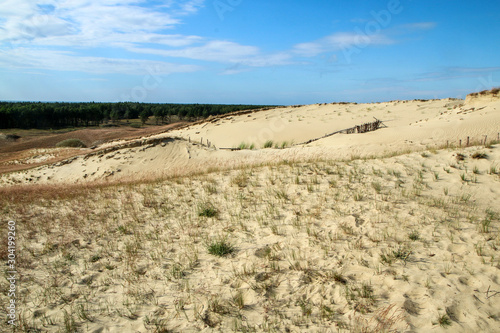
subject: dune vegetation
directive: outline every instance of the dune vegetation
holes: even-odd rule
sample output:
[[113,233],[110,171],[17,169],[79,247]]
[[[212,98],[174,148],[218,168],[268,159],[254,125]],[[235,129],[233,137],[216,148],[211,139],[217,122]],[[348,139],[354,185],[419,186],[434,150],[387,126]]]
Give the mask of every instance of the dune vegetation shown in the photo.
[[[40,185],[35,195],[23,187],[2,190],[2,212],[18,222],[20,246],[18,250],[22,309],[19,313],[19,331],[117,331],[120,327],[136,331],[272,331],[348,331],[367,332],[419,330],[441,330],[451,326],[454,331],[486,330],[496,327],[500,318],[500,283],[498,279],[500,238],[500,211],[488,199],[487,184],[499,185],[500,172],[497,164],[500,148],[495,144],[489,148],[475,147],[464,150],[446,149],[374,159],[355,159],[351,161],[310,161],[306,163],[280,163],[139,183],[107,186],[67,187]],[[3,292],[8,285],[2,280]]]

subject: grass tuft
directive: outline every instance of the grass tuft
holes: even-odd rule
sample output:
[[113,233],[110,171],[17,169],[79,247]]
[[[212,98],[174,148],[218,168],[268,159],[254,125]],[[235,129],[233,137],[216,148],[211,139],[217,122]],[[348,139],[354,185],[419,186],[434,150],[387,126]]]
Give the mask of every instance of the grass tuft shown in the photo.
[[408,236],[409,239],[413,241],[416,241],[420,239],[420,234],[417,230],[413,230]]
[[273,147],[273,143],[275,143],[271,140],[268,140],[264,143],[263,148],[271,148]]
[[198,216],[203,217],[209,217],[207,218],[217,217],[219,213],[218,209],[211,203],[207,202],[203,202],[205,203],[200,204],[198,208]]
[[452,326],[451,325],[452,323],[450,318],[445,314],[444,314],[440,316],[439,316],[437,320],[437,324],[438,324],[442,327]]
[[208,253],[217,256],[222,257],[233,253],[235,250],[234,246],[225,239],[218,239],[220,240],[215,240],[210,243],[207,247],[208,251]]

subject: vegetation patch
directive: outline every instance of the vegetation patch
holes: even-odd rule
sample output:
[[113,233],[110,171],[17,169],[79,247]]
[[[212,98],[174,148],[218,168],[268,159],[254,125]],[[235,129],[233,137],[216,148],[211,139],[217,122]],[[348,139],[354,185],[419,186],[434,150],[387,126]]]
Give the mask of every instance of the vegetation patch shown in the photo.
[[272,148],[273,146],[273,142],[272,140],[268,140],[264,143],[263,148]]
[[221,257],[231,254],[235,251],[235,250],[234,246],[225,239],[219,239],[211,242],[207,247],[209,254],[210,254]]
[[77,139],[67,139],[56,144],[56,147],[61,148],[61,147],[80,148],[86,148],[87,146],[81,140]]
[[[471,156],[475,151],[464,148],[469,163],[457,162],[454,156],[445,168],[438,183],[432,173],[441,166],[434,160],[459,151],[440,151],[422,166],[420,155],[416,153],[396,159],[347,161],[320,160],[252,166],[128,184],[85,184],[43,185],[1,188],[0,203],[3,212],[19,225],[20,267],[23,271],[23,283],[31,292],[23,295],[26,304],[35,304],[33,311],[23,313],[18,320],[22,331],[72,332],[94,330],[111,325],[130,331],[139,325],[152,332],[213,330],[223,332],[260,332],[311,331],[392,332],[453,329],[466,313],[482,323],[489,332],[497,326],[500,283],[493,278],[499,267],[500,247],[498,198],[492,195],[490,200],[482,193],[498,182],[498,152],[488,151],[491,161],[474,161]],[[471,313],[466,303],[443,304],[443,299],[452,295],[454,289],[475,296],[483,303]],[[6,242],[0,249],[0,259],[6,260],[9,253]],[[460,182],[461,173],[469,180],[476,176],[480,181]],[[476,278],[487,279],[487,284],[477,288]],[[0,224],[0,233],[7,234],[8,228]],[[418,300],[426,293],[425,308]],[[0,299],[4,304],[8,299],[5,293]],[[474,172],[474,162],[482,172]]]
[[473,160],[474,159],[487,159],[488,157],[489,156],[485,153],[479,152],[477,152],[472,155]]
[[207,202],[200,204],[198,208],[198,216],[211,218],[213,217],[217,217],[219,213],[218,209],[212,204]]

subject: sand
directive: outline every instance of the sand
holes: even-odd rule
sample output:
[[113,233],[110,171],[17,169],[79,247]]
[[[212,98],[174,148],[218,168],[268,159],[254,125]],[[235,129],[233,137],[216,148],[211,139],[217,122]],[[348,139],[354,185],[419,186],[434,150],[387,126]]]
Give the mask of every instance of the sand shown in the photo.
[[[487,139],[491,140],[498,139],[500,128],[500,98],[480,96],[476,98],[469,97],[466,101],[453,99],[421,101],[400,101],[371,104],[326,104],[288,107],[217,118],[195,125],[140,139],[112,141],[101,145],[88,156],[77,157],[69,161],[1,177],[1,181],[7,184],[60,182],[79,182],[140,177],[166,176],[202,168],[229,167],[281,160],[305,160],[313,158],[340,159],[386,154],[403,151],[418,151],[437,147],[466,145],[468,136],[471,143]],[[358,134],[338,134],[306,144],[300,144],[343,129],[374,121],[374,117],[383,121],[386,127],[373,132]],[[248,149],[229,153],[227,148],[235,148],[244,143],[248,147],[253,146],[252,150]],[[272,141],[272,147],[287,147],[287,149],[262,149],[267,141]],[[146,140],[156,140],[152,145]],[[132,145],[139,147],[126,148]]]
[[[20,306],[17,318],[25,330],[101,332],[226,332],[230,331],[321,332],[442,332],[500,332],[500,144],[493,141],[500,131],[500,98],[488,94],[461,100],[401,101],[373,104],[334,104],[291,107],[222,117],[177,130],[139,139],[108,142],[82,156],[21,172],[3,175],[1,206],[7,218],[17,221],[19,233]],[[384,120],[387,127],[363,134],[338,134],[306,144],[300,143],[373,120]],[[227,243],[233,251],[221,257],[210,253],[210,245]],[[284,141],[287,148],[261,148],[269,140],[280,147]],[[256,148],[230,151],[243,142]],[[470,147],[464,147],[469,136]],[[8,299],[2,292],[2,303]]]

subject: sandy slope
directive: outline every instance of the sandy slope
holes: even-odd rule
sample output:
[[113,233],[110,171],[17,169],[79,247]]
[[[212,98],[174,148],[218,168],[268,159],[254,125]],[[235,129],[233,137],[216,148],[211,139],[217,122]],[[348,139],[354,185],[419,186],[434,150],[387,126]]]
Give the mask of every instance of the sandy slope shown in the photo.
[[[69,181],[76,182],[101,179],[106,180],[135,177],[143,178],[159,175],[168,175],[219,166],[233,166],[283,160],[298,160],[324,158],[329,159],[343,159],[355,156],[367,156],[409,150],[418,150],[445,145],[458,146],[461,139],[464,147],[468,136],[471,141],[479,141],[485,138],[497,139],[500,131],[500,98],[496,96],[469,97],[466,101],[450,99],[423,101],[400,101],[371,104],[330,104],[289,107],[216,118],[199,124],[157,135],[152,135],[148,139],[157,141],[152,144],[140,139],[109,142],[100,146],[101,152],[76,158],[70,161],[3,176],[0,180],[5,184]],[[338,134],[304,145],[299,144],[339,130],[374,121],[374,117],[384,121],[387,127],[365,134]],[[223,149],[236,147],[242,143],[253,144],[255,149],[231,152]],[[262,149],[265,141],[273,140],[273,145],[290,147],[286,149]],[[132,145],[144,145],[140,147],[128,148]],[[113,150],[110,154],[106,149]]]
[[[7,135],[0,134],[0,173],[5,173],[29,169],[38,166],[48,164],[54,164],[67,159],[80,155],[84,155],[88,150],[54,148],[56,144],[67,139],[79,139],[88,147],[94,147],[99,145],[104,146],[104,143],[111,141],[118,141],[119,138],[131,140],[135,138],[139,138],[157,133],[161,133],[185,125],[185,123],[174,123],[169,125],[159,126],[151,126],[144,128],[121,127],[80,129],[76,130],[62,130],[56,131],[61,133],[52,133],[48,134],[47,131],[37,130],[20,130],[15,132],[22,137],[14,141],[7,139]],[[15,130],[9,130],[10,133]]]
[[[500,210],[500,145],[489,148],[476,147],[460,150],[464,159],[457,159],[457,150],[449,149],[369,160],[310,162],[244,168],[131,186],[116,186],[84,190],[76,194],[61,188],[54,199],[9,200],[10,195],[0,197],[0,204],[8,218],[18,222],[18,246],[22,324],[24,330],[95,332],[379,332],[500,332]],[[220,257],[210,254],[206,246],[224,240],[235,246],[232,254]],[[173,154],[181,155],[185,146],[173,143]],[[483,153],[487,159],[473,159],[474,153]],[[214,216],[205,217],[207,208],[215,210]],[[5,279],[0,282],[0,288],[7,288]]]

